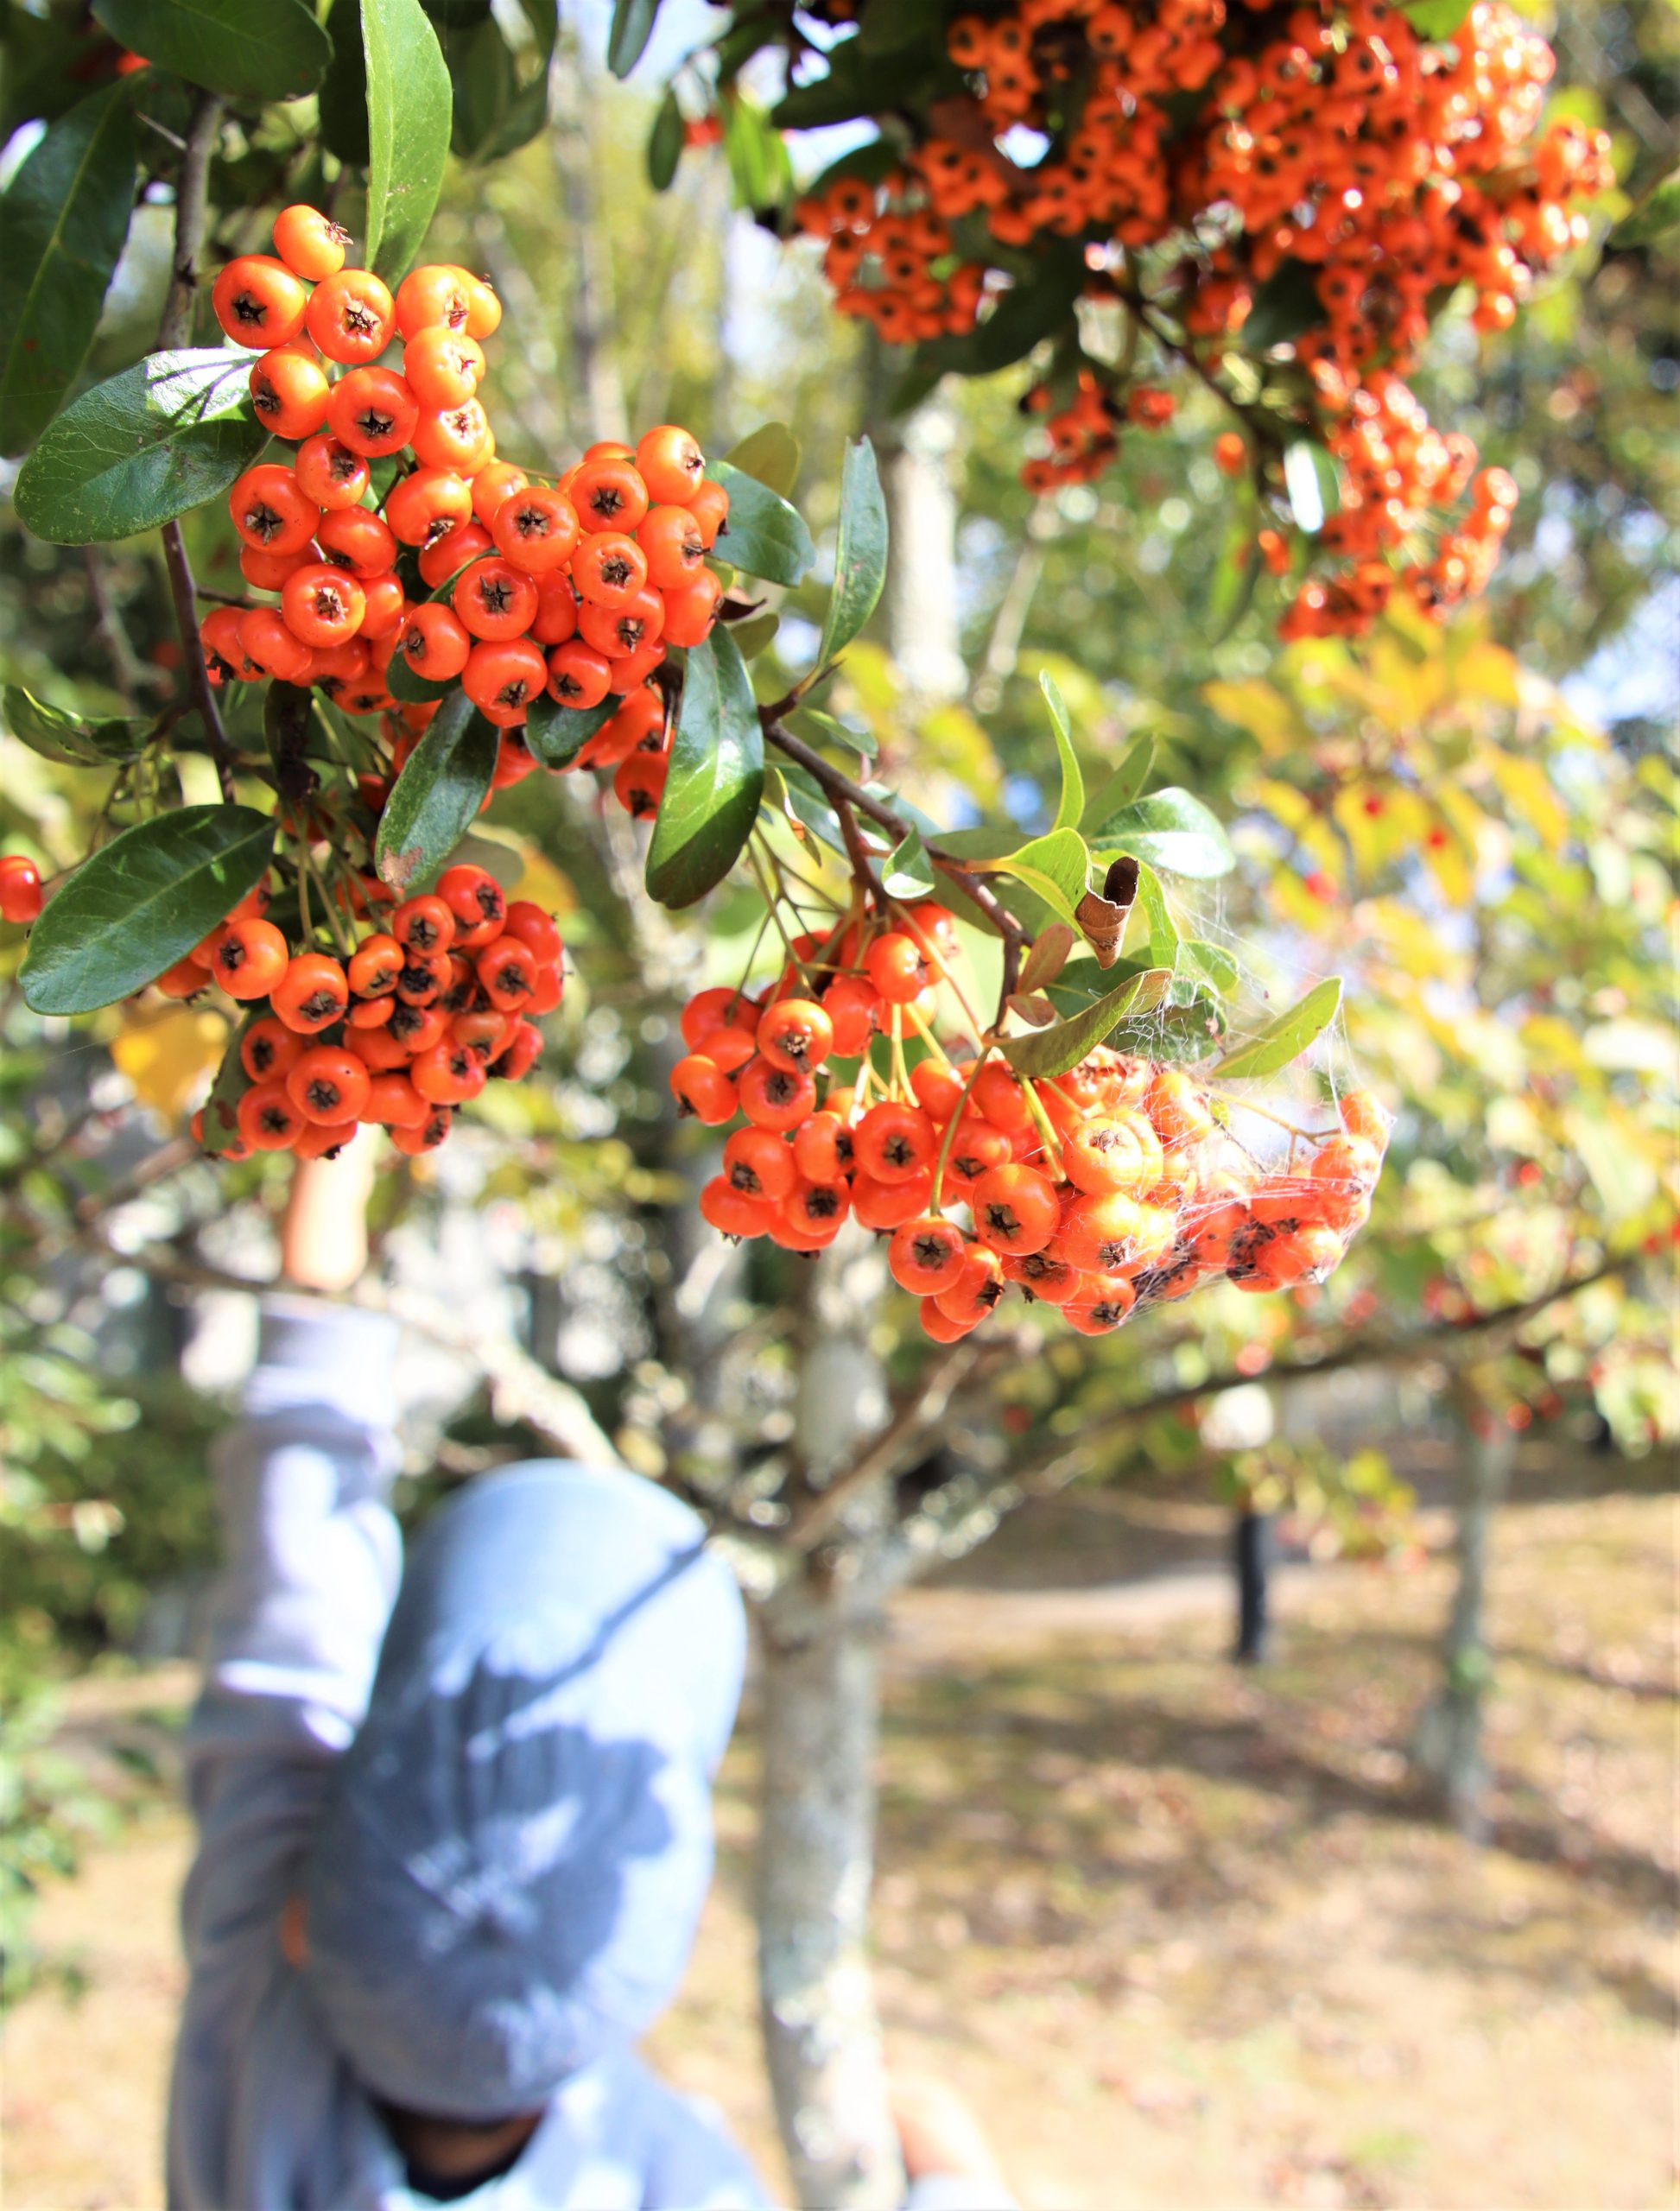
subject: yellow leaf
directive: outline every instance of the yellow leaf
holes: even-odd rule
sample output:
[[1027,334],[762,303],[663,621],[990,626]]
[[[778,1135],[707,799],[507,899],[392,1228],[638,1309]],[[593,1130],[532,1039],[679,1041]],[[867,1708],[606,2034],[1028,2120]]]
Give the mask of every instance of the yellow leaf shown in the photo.
[[181,1005],[160,1013],[129,1017],[110,1046],[113,1063],[130,1082],[139,1102],[167,1119],[180,1119],[221,1060],[231,1033],[227,1022],[216,1013]]
[[533,846],[524,853],[524,868],[510,891],[510,898],[531,901],[548,912],[561,916],[576,910],[579,900],[571,878]]
[[1258,678],[1239,681],[1217,681],[1203,687],[1203,696],[1218,714],[1253,736],[1268,758],[1282,756],[1309,742],[1309,733],[1294,707],[1278,689]]
[[1550,846],[1555,849],[1563,843],[1568,829],[1568,817],[1550,783],[1543,765],[1537,760],[1495,749],[1487,755],[1493,776],[1508,806]]

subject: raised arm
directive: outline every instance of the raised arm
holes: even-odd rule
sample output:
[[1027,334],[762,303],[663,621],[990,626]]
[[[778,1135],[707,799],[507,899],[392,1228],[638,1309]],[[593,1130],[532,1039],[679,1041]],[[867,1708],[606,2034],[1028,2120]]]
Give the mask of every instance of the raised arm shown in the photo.
[[[237,1422],[213,1453],[225,1562],[214,1593],[205,1687],[187,1736],[187,1782],[200,1841],[182,1906],[191,1980],[175,2089],[200,2112],[216,2106],[219,2081],[279,1961],[279,1919],[314,1828],[326,1778],[362,1715],[400,1570],[400,1537],[385,1499],[396,1463],[391,1385],[395,1326],[383,1316],[307,1295],[264,1299],[258,1355]],[[301,1292],[347,1289],[365,1262],[365,1164],[352,1157],[299,1167],[282,1244],[288,1279]]]

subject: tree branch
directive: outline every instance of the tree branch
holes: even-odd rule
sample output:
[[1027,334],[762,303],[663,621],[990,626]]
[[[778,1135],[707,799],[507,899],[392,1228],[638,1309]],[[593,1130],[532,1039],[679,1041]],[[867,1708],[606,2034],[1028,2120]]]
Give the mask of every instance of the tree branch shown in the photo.
[[[157,351],[177,350],[189,340],[207,219],[209,170],[221,124],[222,103],[215,95],[203,92],[197,99],[181,162],[176,187],[174,238],[171,276],[158,333]],[[162,537],[172,599],[183,649],[189,691],[204,725],[223,800],[233,803],[235,792],[231,754],[199,638],[195,586],[179,521],[163,524]]]

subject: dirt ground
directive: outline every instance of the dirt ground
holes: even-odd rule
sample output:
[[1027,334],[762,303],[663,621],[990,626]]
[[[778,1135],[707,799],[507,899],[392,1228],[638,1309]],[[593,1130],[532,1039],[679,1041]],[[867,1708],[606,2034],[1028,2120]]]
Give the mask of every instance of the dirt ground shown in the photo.
[[[1214,1576],[1047,1592],[999,1549],[989,1587],[911,1592],[896,1619],[891,1655],[878,1903],[879,1987],[894,2062],[948,2077],[983,2112],[1028,2211],[1246,2211],[1261,2205],[1428,2207],[1428,2211],[1637,2211],[1676,2203],[1674,1505],[1662,1498],[1514,1505],[1502,1522],[1494,1615],[1499,1663],[1490,1745],[1497,1772],[1493,1844],[1475,1851],[1421,1818],[1401,1752],[1432,1675],[1448,1568],[1298,1570],[1283,1579],[1278,1657],[1256,1674],[1225,1663],[1227,1598]],[[47,1990],[17,2008],[6,2038],[3,2198],[10,2211],[135,2211],[157,2204],[161,2101],[181,1977],[171,1914],[188,1846],[184,1821],[160,1802],[48,1901],[45,1936],[88,1977],[79,2001]],[[684,2000],[652,2040],[659,2063],[720,2104],[773,2174],[778,2170],[756,2047],[748,1913],[754,1751],[750,1722],[731,1755],[720,1797],[721,1870]],[[179,1708],[191,1678],[179,1667],[104,1688],[82,1712],[141,1714]],[[1094,1501],[1049,1532],[1082,1561],[1112,1533]]]

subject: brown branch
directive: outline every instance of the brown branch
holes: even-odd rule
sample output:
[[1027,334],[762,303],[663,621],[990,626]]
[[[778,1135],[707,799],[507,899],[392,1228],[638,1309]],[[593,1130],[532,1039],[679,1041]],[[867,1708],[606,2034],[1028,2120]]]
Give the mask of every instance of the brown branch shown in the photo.
[[984,1356],[989,1367],[1013,1362],[1014,1344],[982,1346],[966,1338],[929,1363],[912,1394],[842,1473],[793,1512],[783,1538],[794,1549],[809,1551],[831,1527],[847,1499],[872,1480],[896,1470],[907,1447],[942,1416],[958,1387],[972,1378]]
[[[791,702],[783,700],[759,710],[766,739],[817,779],[839,811],[842,804],[861,814],[902,841],[914,826],[823,758],[817,751],[780,725],[779,717]],[[924,846],[932,864],[959,884],[968,898],[987,915],[1007,944],[1022,947],[1030,941],[1030,933],[986,884],[972,865],[933,842]]]
[[[189,340],[207,221],[209,172],[221,124],[222,103],[216,96],[204,92],[195,105],[177,177],[172,271],[157,339],[158,352],[177,350]],[[172,599],[186,662],[188,687],[205,728],[223,800],[231,804],[235,796],[231,757],[199,637],[195,583],[178,520],[163,524],[162,537]]]

